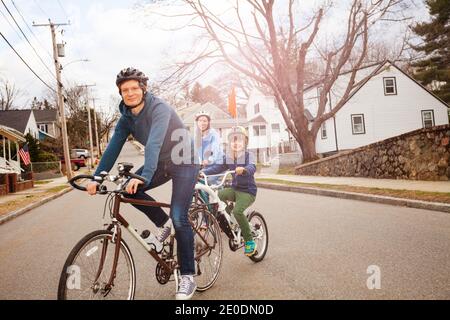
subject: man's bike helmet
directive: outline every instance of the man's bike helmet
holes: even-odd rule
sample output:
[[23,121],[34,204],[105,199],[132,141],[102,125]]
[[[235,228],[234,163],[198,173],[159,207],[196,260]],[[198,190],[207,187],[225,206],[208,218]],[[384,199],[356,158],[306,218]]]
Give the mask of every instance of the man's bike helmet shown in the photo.
[[124,82],[130,80],[134,80],[138,81],[140,86],[142,87],[144,91],[146,91],[148,78],[143,72],[137,69],[130,67],[129,67],[122,70],[117,74],[116,80],[116,84],[118,87],[120,92],[120,85]]

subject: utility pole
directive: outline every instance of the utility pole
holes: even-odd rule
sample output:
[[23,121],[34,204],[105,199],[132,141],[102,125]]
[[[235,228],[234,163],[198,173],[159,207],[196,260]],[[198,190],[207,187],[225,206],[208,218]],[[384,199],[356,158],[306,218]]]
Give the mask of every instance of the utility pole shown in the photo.
[[62,91],[63,86],[61,80],[61,65],[59,61],[59,57],[58,50],[56,42],[56,34],[55,29],[59,26],[69,25],[69,23],[52,23],[50,19],[48,24],[32,24],[36,27],[45,26],[49,26],[51,31],[52,40],[53,46],[53,52],[57,84],[57,94],[58,108],[60,115],[60,119],[62,127],[63,148],[64,152],[64,156],[66,171],[66,175],[68,180],[72,178],[72,174],[70,156],[67,129],[64,107],[64,100],[63,96]]
[[[86,106],[88,113],[88,127],[89,135],[90,155],[91,153],[90,162],[90,169],[93,169],[94,165],[93,158],[94,158],[93,145],[92,131],[91,118],[91,109],[89,106],[89,97],[87,96],[86,99]],[[87,88],[90,87],[96,86],[96,84],[91,84],[93,85],[79,85],[76,87],[85,88],[86,90],[86,96],[87,94],[88,95]]]
[[95,100],[97,100],[96,98],[92,98],[93,103],[94,117],[95,132],[96,136],[97,154],[99,157],[101,154],[101,149],[99,141],[98,129],[97,125],[97,121],[95,107]]

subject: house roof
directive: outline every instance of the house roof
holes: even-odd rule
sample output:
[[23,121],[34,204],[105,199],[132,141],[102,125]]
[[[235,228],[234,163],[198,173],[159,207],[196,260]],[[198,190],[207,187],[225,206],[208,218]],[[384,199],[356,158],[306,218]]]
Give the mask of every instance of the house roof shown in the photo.
[[23,134],[16,130],[7,126],[1,125],[0,126],[0,135],[5,137],[10,140],[14,142],[25,142],[26,140],[23,135]]
[[449,105],[439,97],[430,90],[424,86],[415,79],[400,68],[394,63],[389,60],[385,60],[384,62],[380,63],[380,64],[370,75],[367,79],[356,88],[353,91],[349,96],[345,103],[349,101],[370,79],[374,76],[376,75],[385,68],[386,64],[388,64],[393,67],[395,68],[407,77],[414,82],[420,87],[431,95],[442,103],[447,107],[449,107]]
[[25,130],[31,114],[32,110],[8,110],[6,111],[0,111],[0,125],[2,125],[15,129],[23,134]]
[[33,110],[35,117],[37,123],[44,122],[56,122],[57,120],[57,110],[55,109],[51,109],[49,110]]
[[248,123],[268,123],[267,121],[262,114],[257,114],[256,116],[248,121]]
[[[182,118],[185,124],[193,123],[195,120],[195,114],[201,110],[206,111],[212,115],[211,121],[214,123],[224,120],[229,119],[233,119],[230,114],[214,104],[209,102],[202,105],[197,103],[181,109],[177,110],[178,115]],[[238,116],[240,115],[238,111]]]

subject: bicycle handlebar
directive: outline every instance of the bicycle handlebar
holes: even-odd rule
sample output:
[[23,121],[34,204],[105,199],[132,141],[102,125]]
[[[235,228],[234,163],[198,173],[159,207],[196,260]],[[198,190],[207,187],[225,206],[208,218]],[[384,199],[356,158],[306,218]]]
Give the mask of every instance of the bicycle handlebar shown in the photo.
[[[87,191],[86,187],[80,185],[75,182],[81,179],[88,179],[94,181],[98,183],[97,188],[97,192],[104,194],[108,193],[106,186],[102,186],[102,183],[106,180],[113,182],[115,182],[121,177],[138,179],[144,183],[147,183],[147,179],[131,172],[126,171],[124,172],[120,172],[118,176],[109,175],[105,172],[102,172],[100,176],[86,175],[84,174],[75,176],[68,181],[71,186],[81,191]],[[120,186],[124,187],[125,183]]]
[[[202,175],[205,183],[207,186],[211,186],[208,183],[207,179],[208,177],[217,176],[223,176],[223,177],[220,183],[216,185],[214,185],[215,188],[219,188],[223,186],[224,185],[227,178],[230,174],[234,174],[237,172],[234,170],[229,170],[220,174],[214,175],[206,175],[204,172],[200,171],[200,175]],[[244,174],[248,173],[247,172],[246,168],[245,170],[244,168]]]
[[147,179],[145,179],[145,178],[130,172],[127,173],[123,175],[130,177],[131,178],[137,179],[143,182],[144,184],[147,183]]
[[83,175],[78,175],[72,178],[68,181],[70,185],[76,189],[83,191],[87,191],[87,189],[86,188],[75,183],[75,181],[82,179],[88,179],[94,181],[95,181],[95,177],[91,175],[87,175],[81,174]]

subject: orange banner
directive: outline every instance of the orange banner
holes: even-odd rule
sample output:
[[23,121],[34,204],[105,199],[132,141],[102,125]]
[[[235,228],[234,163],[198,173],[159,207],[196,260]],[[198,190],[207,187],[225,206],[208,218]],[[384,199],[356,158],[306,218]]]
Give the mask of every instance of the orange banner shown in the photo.
[[233,118],[237,118],[236,100],[236,96],[234,87],[233,86],[230,94],[228,98],[228,110],[230,114]]

